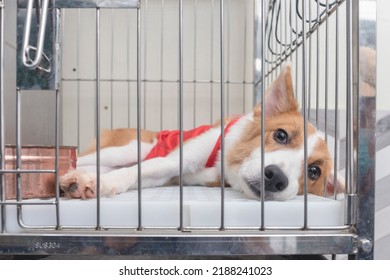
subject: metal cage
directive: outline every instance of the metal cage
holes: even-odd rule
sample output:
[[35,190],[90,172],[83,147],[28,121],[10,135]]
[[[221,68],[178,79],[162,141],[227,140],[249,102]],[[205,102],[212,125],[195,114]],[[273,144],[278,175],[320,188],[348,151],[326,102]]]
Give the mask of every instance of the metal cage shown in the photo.
[[[352,259],[372,259],[374,250],[375,145],[375,78],[376,20],[376,1],[362,0],[309,1],[277,0],[264,1],[258,0],[239,1],[229,0],[119,0],[107,1],[85,0],[0,0],[0,118],[0,177],[0,254],[79,255],[95,254],[110,255],[218,256],[303,255],[313,254],[346,255]],[[187,225],[184,207],[186,189],[181,180],[176,192],[175,224],[170,226],[150,226],[145,223],[145,191],[140,184],[133,197],[135,223],[125,226],[105,225],[107,206],[99,194],[100,169],[96,168],[98,197],[87,202],[92,208],[93,223],[88,225],[64,223],[66,212],[58,185],[64,145],[75,146],[82,150],[88,145],[87,140],[96,137],[96,147],[100,146],[100,133],[103,128],[130,127],[154,129],[178,128],[181,132],[186,128],[223,119],[228,115],[246,113],[258,102],[263,101],[263,93],[287,61],[293,64],[295,90],[305,122],[311,121],[323,132],[334,157],[334,172],[345,178],[346,190],[341,198],[336,195],[324,198],[342,205],[341,223],[336,225],[312,225],[310,221],[311,204],[307,191],[300,199],[301,222],[296,226],[274,226],[266,223],[268,201],[263,198],[257,204],[259,222],[244,226],[232,226],[226,223],[227,188],[222,187],[215,191],[219,223],[211,226]],[[55,190],[50,199],[26,199],[22,194],[24,189],[37,182],[23,179],[23,175],[52,175]],[[52,167],[26,169],[23,162],[24,148],[30,145],[51,145]],[[53,222],[45,224],[30,224],[29,217],[41,214],[41,208],[48,212]],[[8,149],[12,148],[13,165],[8,165]],[[8,77],[13,69],[17,71],[16,77]],[[224,143],[222,139],[221,157],[224,158]],[[221,187],[225,184],[222,165]],[[9,197],[9,189],[14,190],[15,197]],[[361,7],[370,7],[370,15]],[[100,155],[98,151],[96,161],[99,167]],[[182,157],[183,138],[179,149]],[[140,166],[137,175],[142,178]],[[221,123],[221,135],[225,134]]]

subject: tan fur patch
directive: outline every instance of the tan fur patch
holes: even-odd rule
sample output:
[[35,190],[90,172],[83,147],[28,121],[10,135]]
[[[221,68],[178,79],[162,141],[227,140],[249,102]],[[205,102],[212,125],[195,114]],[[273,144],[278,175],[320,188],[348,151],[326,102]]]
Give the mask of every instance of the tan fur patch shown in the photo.
[[[275,116],[281,113],[287,112],[298,111],[298,104],[295,99],[292,80],[291,65],[286,65],[283,70],[281,74],[272,83],[269,88],[265,91],[264,101],[266,105],[264,115],[267,117]],[[261,102],[254,109],[254,118],[260,120],[261,118]]]
[[[265,122],[264,141],[265,147],[264,149],[266,153],[280,149],[296,149],[301,147],[304,139],[303,128],[303,118],[299,112],[295,111],[296,112],[289,112],[281,114],[271,118],[267,118]],[[241,165],[244,160],[248,158],[253,151],[261,146],[261,125],[260,121],[255,121],[248,124],[244,131],[244,133],[227,156],[228,162],[230,166],[234,166]],[[278,129],[284,129],[288,134],[290,139],[288,144],[282,145],[276,142],[273,137],[274,133]],[[310,125],[308,127],[308,134],[310,135],[314,133],[316,128]]]
[[[319,141],[314,149],[316,152],[309,156],[308,161],[308,166],[315,165],[321,167],[321,176],[314,181],[308,178],[307,181],[308,189],[308,193],[309,193],[321,196],[326,192],[325,185],[330,175],[332,167],[332,161],[329,157],[329,155],[327,151],[327,147],[325,141]],[[303,171],[299,181],[300,188],[298,194],[300,195],[304,193],[304,174]],[[303,163],[302,165],[302,171],[303,169]]]
[[[132,140],[137,140],[137,129],[116,129],[112,130],[105,130],[101,133],[100,144],[101,149],[108,147],[115,146],[123,146],[128,144]],[[154,139],[156,139],[158,133],[146,130],[141,130],[141,141],[147,143],[153,143]],[[82,156],[96,151],[96,146],[93,142],[90,147],[79,155]]]

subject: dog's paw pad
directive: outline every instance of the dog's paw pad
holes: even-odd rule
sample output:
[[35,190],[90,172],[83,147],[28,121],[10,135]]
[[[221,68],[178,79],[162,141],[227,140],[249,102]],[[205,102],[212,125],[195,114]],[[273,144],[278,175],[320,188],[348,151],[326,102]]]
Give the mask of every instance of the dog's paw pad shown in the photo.
[[95,177],[93,174],[88,174],[84,172],[77,170],[72,170],[60,177],[60,181],[59,184],[61,189],[64,193],[64,197],[69,198],[79,198],[83,199],[90,198],[96,198],[95,191],[96,188]]

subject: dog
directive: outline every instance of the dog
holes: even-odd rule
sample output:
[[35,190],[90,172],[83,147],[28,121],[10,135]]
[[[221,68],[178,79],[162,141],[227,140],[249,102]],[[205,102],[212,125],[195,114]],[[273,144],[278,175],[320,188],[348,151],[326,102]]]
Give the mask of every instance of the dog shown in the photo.
[[[264,195],[265,199],[283,201],[304,193],[304,119],[299,111],[293,88],[291,66],[287,64],[276,79],[265,92],[264,100],[264,145],[265,158],[264,169],[265,178]],[[225,172],[225,182],[235,190],[240,191],[248,198],[260,200],[262,190],[261,164],[261,104],[257,104],[251,113],[238,117],[228,118],[225,122],[225,155],[224,160]],[[116,129],[104,131],[101,136],[100,145],[100,196],[110,196],[138,188],[138,170],[137,129]],[[221,161],[220,152],[221,130],[220,123],[209,126],[202,126],[193,130],[183,132],[184,139],[182,168],[184,185],[219,186]],[[179,131],[154,132],[142,130],[140,134],[142,187],[154,187],[177,183],[179,172]],[[308,193],[319,195],[342,191],[344,187],[342,181],[338,180],[335,187],[332,169],[332,161],[324,139],[312,124],[308,123],[307,128],[307,185]],[[96,149],[92,146],[78,158],[77,168],[60,177],[59,185],[65,197],[86,199],[96,197]]]

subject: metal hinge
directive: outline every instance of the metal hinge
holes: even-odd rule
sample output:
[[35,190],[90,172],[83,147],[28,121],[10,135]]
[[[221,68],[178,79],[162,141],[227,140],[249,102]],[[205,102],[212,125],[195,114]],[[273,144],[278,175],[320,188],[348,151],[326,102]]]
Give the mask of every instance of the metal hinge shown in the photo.
[[345,204],[345,224],[348,225],[354,225],[357,223],[358,217],[358,210],[359,196],[358,198],[357,194],[348,194],[346,195]]

